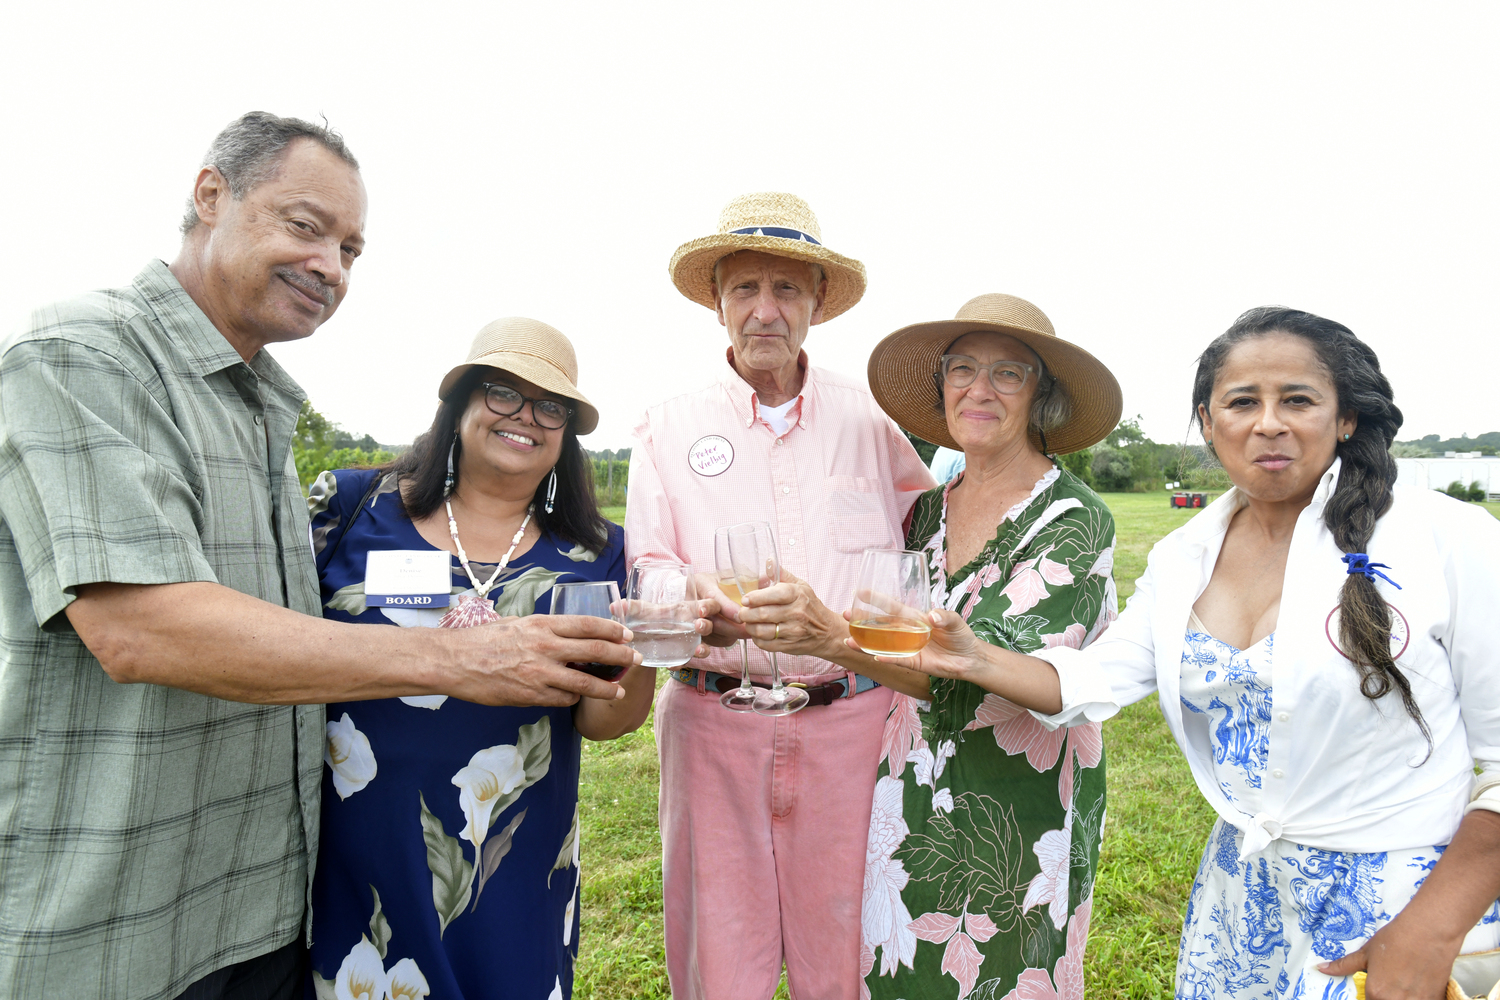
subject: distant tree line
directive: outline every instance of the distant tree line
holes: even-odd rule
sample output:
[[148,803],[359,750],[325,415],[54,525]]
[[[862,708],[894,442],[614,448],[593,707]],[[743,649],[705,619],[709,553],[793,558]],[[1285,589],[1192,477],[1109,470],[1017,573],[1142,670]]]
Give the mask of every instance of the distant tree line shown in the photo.
[[631,448],[624,448],[613,451],[598,451],[586,450],[593,464],[596,495],[601,507],[624,506],[626,499]]
[[292,445],[298,476],[305,492],[320,473],[327,470],[375,466],[391,461],[408,446],[388,446],[379,444],[368,434],[356,437],[315,410],[309,402],[304,402],[297,423]]
[[[1091,448],[1057,457],[1058,462],[1088,485],[1102,492],[1145,492],[1162,490],[1167,482],[1180,482],[1185,490],[1224,490],[1230,485],[1222,469],[1204,446],[1157,443],[1146,436],[1140,425],[1141,419],[1138,415],[1120,422],[1108,437]],[[937,446],[907,434],[923,460],[929,463]]]
[[1500,431],[1486,432],[1472,439],[1466,435],[1457,438],[1441,439],[1435,434],[1429,434],[1419,439],[1395,443],[1392,448],[1392,453],[1398,457],[1442,457],[1447,451],[1464,452],[1480,452],[1484,455],[1500,455]]

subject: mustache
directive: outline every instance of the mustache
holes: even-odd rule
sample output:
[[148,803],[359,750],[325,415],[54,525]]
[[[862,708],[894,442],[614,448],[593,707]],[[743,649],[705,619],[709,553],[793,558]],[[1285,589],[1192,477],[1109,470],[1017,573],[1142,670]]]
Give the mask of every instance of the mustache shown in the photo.
[[331,307],[334,303],[334,291],[332,286],[289,268],[279,268],[273,273],[311,295],[322,300],[325,304]]

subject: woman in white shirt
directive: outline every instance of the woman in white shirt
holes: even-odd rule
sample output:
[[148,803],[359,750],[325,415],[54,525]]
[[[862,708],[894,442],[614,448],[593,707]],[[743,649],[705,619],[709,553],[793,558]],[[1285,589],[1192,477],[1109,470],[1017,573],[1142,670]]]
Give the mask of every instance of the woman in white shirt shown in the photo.
[[1265,308],[1248,311],[1200,357],[1193,402],[1200,428],[1236,487],[1154,547],[1126,610],[1101,638],[1084,651],[1058,647],[1027,657],[978,640],[953,612],[933,612],[934,638],[914,665],[933,675],[967,679],[1022,706],[1052,726],[1102,720],[1154,691],[1201,791],[1220,816],[1206,847],[1186,914],[1177,972],[1177,997],[1273,998],[1354,996],[1345,976],[1367,968],[1369,998],[1441,998],[1455,957],[1500,946],[1500,814],[1500,683],[1500,524],[1483,510],[1428,491],[1393,490],[1397,469],[1388,449],[1403,419],[1373,352],[1342,325],[1296,310]]

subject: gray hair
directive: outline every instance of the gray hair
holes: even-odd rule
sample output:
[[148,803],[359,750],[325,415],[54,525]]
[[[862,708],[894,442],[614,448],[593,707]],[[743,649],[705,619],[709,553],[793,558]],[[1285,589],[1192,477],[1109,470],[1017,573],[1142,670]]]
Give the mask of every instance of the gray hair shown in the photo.
[[[234,198],[241,199],[247,192],[277,175],[287,148],[297,139],[311,139],[357,171],[360,165],[345,144],[342,136],[325,123],[318,125],[294,118],[284,118],[265,112],[249,112],[230,124],[216,136],[206,154],[202,166],[216,168],[225,179]],[[180,228],[184,238],[200,223],[191,195]]]
[[[721,269],[723,262],[735,254],[727,254],[715,261],[713,269],[713,284],[717,294],[721,289]],[[809,261],[799,261],[810,265],[813,269],[815,280],[813,291],[826,280],[825,272],[821,264]],[[799,258],[787,258],[796,260]]]

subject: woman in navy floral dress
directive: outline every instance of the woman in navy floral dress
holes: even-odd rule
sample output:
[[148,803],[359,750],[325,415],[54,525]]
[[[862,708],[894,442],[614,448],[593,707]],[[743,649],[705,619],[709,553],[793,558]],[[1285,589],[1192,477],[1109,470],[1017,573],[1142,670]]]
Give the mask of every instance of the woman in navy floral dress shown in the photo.
[[[639,727],[651,705],[655,671],[634,666],[619,681],[627,696],[610,704],[587,698],[574,707],[490,707],[436,695],[329,704],[321,837],[312,902],[314,917],[310,997],[546,999],[570,996],[579,925],[578,788],[581,736],[609,739]],[[548,613],[552,587],[559,582],[624,580],[622,532],[597,514],[589,469],[576,435],[592,429],[598,416],[575,387],[576,363],[563,335],[532,320],[505,320],[481,330],[467,363],[448,374],[434,427],[389,468],[323,473],[311,491],[312,527],[326,617],[402,627],[451,627],[491,618]],[[372,552],[428,553],[448,550],[452,608],[365,607],[366,558]],[[562,361],[550,370],[528,353],[539,339]]]

